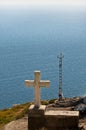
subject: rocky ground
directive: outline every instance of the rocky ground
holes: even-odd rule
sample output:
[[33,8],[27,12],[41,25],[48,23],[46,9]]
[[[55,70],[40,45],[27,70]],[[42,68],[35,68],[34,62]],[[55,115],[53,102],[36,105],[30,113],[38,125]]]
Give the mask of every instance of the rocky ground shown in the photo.
[[[56,101],[56,102],[52,104],[47,106],[47,110],[50,109],[55,109],[59,110],[57,109],[62,110],[76,110],[77,108],[80,109],[80,114],[81,112],[79,122],[79,130],[86,130],[86,112],[85,103],[83,107],[82,103],[83,105],[83,100],[80,98],[75,98],[73,99],[68,99],[64,101],[58,102],[60,101]],[[28,130],[28,117],[26,116],[22,118],[11,122],[6,125],[1,129],[0,130]]]
[[[24,117],[24,118],[14,121],[11,122],[4,126],[4,128],[0,130],[28,130],[28,121],[27,117]],[[79,130],[86,130],[86,117],[85,117],[81,119],[79,121]]]
[[17,121],[13,121],[4,126],[5,127],[0,130],[28,130],[28,121],[27,116],[21,119],[15,120]]
[[79,126],[81,130],[86,130],[86,117],[79,120]]

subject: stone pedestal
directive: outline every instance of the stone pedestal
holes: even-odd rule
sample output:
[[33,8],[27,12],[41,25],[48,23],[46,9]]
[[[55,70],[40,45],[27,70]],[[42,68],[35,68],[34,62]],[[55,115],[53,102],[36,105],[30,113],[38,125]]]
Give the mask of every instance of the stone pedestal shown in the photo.
[[46,124],[45,125],[48,130],[58,130],[56,129],[60,130],[63,130],[65,128],[69,129],[74,128],[78,128],[79,114],[79,112],[77,111],[55,111],[49,110],[51,111],[47,111],[45,112],[45,116]]
[[46,110],[45,111],[46,107],[45,105],[40,105],[40,107],[36,107],[33,105],[31,105],[29,109],[28,116],[28,130],[36,130],[36,129],[38,130],[44,128],[44,127],[48,129],[46,130],[66,130],[64,129],[71,130],[78,129],[79,116],[79,112],[77,111],[64,111],[50,110]]
[[28,116],[28,130],[33,130],[38,129],[44,127],[45,123],[44,113],[45,111],[46,106],[44,105],[40,105],[40,107],[36,107],[33,105],[31,105],[29,109]]

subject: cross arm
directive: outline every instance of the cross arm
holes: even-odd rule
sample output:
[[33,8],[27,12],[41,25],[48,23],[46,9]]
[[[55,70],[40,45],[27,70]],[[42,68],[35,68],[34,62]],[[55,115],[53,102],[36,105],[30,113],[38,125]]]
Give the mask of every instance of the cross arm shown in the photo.
[[34,80],[25,80],[25,85],[28,86],[34,86]]
[[42,86],[45,87],[43,86],[49,87],[50,85],[50,81],[48,80],[41,80],[40,82],[40,86]]

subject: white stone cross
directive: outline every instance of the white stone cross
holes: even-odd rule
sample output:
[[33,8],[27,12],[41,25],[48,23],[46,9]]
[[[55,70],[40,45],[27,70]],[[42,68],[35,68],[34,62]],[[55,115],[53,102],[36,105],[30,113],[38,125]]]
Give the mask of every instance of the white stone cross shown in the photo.
[[34,86],[35,91],[34,94],[35,98],[35,102],[34,102],[36,107],[39,107],[41,103],[40,102],[40,87],[45,86],[43,87],[48,86],[46,87],[50,86],[50,81],[48,80],[40,80],[40,71],[35,71],[34,74],[34,80],[25,80],[25,85],[28,86]]

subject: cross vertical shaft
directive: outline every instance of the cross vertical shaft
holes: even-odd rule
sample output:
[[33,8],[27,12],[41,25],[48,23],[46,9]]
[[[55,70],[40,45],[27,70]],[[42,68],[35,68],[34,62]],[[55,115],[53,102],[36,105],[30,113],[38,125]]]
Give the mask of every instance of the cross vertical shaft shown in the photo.
[[33,89],[35,89],[34,93],[35,99],[35,106],[40,106],[40,88],[39,84],[40,80],[40,71],[35,71],[34,74],[35,78],[34,76],[35,88]]

